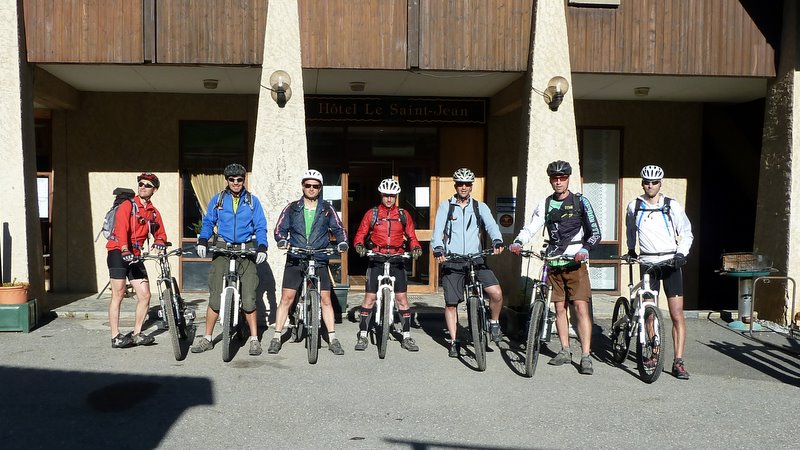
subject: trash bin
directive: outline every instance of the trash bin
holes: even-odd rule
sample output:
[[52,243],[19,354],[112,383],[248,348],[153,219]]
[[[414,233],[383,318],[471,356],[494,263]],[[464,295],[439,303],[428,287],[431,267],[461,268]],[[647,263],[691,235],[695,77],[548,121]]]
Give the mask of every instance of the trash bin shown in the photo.
[[334,313],[340,317],[342,314],[346,313],[348,308],[347,299],[349,291],[350,285],[337,285],[332,288],[332,305],[334,309]]

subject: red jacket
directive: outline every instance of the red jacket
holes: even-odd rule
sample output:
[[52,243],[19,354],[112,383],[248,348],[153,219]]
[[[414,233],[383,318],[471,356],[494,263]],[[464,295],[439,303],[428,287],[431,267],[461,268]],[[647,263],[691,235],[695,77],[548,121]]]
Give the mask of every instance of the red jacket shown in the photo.
[[[414,223],[407,211],[403,211],[406,217],[405,231],[399,218],[399,209],[396,205],[389,210],[381,203],[378,207],[377,220],[373,228],[370,240],[375,246],[372,250],[380,253],[393,254],[404,252],[404,239],[407,235],[410,242],[409,249],[422,248],[416,236]],[[353,244],[369,247],[364,241],[369,232],[373,214],[373,209],[369,209],[364,215],[354,238]]]
[[122,246],[127,246],[128,250],[135,255],[139,255],[146,239],[148,234],[152,234],[154,239],[151,245],[156,243],[164,245],[167,239],[161,215],[150,201],[146,207],[144,207],[139,196],[135,196],[132,200],[136,202],[138,208],[135,216],[132,215],[132,203],[128,201],[122,202],[116,212],[113,235],[108,241],[106,246],[107,250],[121,250]]

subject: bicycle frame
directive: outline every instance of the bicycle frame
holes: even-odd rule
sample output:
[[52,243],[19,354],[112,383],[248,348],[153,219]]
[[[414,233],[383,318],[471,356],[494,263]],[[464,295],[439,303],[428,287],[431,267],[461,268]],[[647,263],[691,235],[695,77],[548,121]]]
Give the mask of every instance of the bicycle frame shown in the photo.
[[[645,326],[643,313],[646,305],[651,305],[658,309],[657,300],[659,292],[650,288],[650,274],[648,270],[642,275],[642,279],[637,283],[633,285],[633,263],[629,264],[629,297],[632,302],[630,316],[637,325],[636,327],[630,327],[628,334],[628,340],[632,337],[635,332],[638,336],[638,342],[645,345],[645,337],[644,328]],[[653,265],[650,270],[651,270],[659,265]],[[634,299],[638,300],[634,303]]]
[[235,246],[228,245],[225,249],[210,247],[209,252],[221,254],[228,258],[229,262],[228,271],[223,277],[223,288],[220,297],[220,308],[219,319],[220,323],[225,323],[228,306],[225,304],[226,294],[231,291],[234,304],[233,307],[234,315],[232,325],[235,329],[239,323],[239,314],[237,313],[240,309],[241,304],[240,299],[240,279],[237,270],[237,260],[243,258],[255,255],[256,249],[245,249],[246,244],[240,244],[240,249],[235,249]]
[[[302,286],[300,292],[300,297],[295,308],[303,308],[301,316],[304,323],[309,323],[311,318],[310,305],[305,304],[310,290],[314,290],[320,293],[320,287],[319,278],[316,272],[316,260],[312,257],[318,254],[327,255],[331,255],[335,252],[332,248],[316,249],[312,249],[289,246],[286,250],[289,253],[293,253],[303,259],[304,259],[306,266],[304,270],[304,277]],[[321,307],[320,310],[320,315],[319,319],[321,320]]]
[[[370,251],[366,255],[371,258],[383,259],[383,273],[377,277],[378,283],[378,289],[375,306],[375,311],[381,311],[381,307],[384,300],[388,302],[388,308],[393,311],[395,310],[395,291],[394,286],[397,278],[391,275],[391,262],[394,260],[402,260],[410,257],[409,253],[404,253],[393,255],[387,255]],[[380,314],[376,314],[375,321],[376,325],[381,326],[383,319]],[[388,300],[383,298],[383,288],[388,288],[390,293]]]

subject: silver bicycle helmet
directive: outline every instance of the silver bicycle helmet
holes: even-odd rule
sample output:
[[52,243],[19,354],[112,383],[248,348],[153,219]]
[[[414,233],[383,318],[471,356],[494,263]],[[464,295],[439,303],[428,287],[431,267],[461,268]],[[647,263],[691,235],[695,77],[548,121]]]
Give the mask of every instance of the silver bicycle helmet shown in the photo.
[[641,170],[641,178],[648,180],[660,180],[664,177],[664,173],[662,168],[656,165],[645,165]]
[[308,170],[304,172],[301,179],[301,183],[305,181],[305,180],[312,179],[320,182],[320,184],[324,184],[322,175],[319,171],[312,169],[308,169]]
[[567,162],[562,160],[557,160],[549,163],[546,170],[548,176],[570,176],[572,173],[572,169],[571,165]]
[[401,193],[401,188],[399,184],[395,179],[388,178],[381,181],[378,188],[378,191],[383,194],[389,194],[393,195]]
[[475,179],[475,175],[472,171],[467,168],[459,168],[454,172],[453,177],[454,182],[462,182],[473,183]]
[[232,163],[227,166],[224,170],[224,175],[226,178],[232,176],[246,176],[246,169],[240,164],[236,163]]

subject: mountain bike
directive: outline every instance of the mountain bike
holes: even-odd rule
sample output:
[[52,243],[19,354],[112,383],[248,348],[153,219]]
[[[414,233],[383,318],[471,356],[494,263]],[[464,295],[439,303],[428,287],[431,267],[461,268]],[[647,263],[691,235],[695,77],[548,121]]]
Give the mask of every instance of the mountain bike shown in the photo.
[[292,324],[292,336],[295,342],[299,342],[305,335],[308,360],[309,364],[316,364],[318,357],[318,350],[320,346],[321,312],[320,286],[319,279],[316,273],[317,264],[314,255],[332,255],[338,252],[332,248],[314,249],[289,246],[287,252],[300,259],[303,273],[303,283],[300,294],[290,317]]
[[376,338],[378,350],[379,358],[384,360],[387,350],[389,337],[394,321],[394,315],[396,310],[394,284],[395,282],[395,277],[391,275],[391,262],[401,262],[411,257],[407,252],[398,254],[385,254],[368,251],[366,255],[373,261],[383,262],[383,274],[378,276],[378,291],[375,306],[376,315],[375,320]]
[[249,333],[244,316],[240,299],[240,279],[237,269],[237,263],[239,259],[253,258],[256,254],[256,249],[250,248],[245,248],[245,244],[241,244],[239,249],[229,244],[224,248],[211,246],[208,250],[210,253],[225,256],[229,261],[229,267],[227,272],[224,276],[222,294],[221,292],[219,319],[222,326],[222,358],[225,363],[231,361],[233,354],[231,343],[238,333],[240,339],[245,339]]
[[[642,262],[638,259],[625,256],[620,258],[629,267],[629,291],[630,301],[624,297],[619,297],[614,306],[610,336],[612,344],[613,361],[618,364],[623,363],[627,357],[632,337],[636,334],[637,354],[637,368],[642,380],[647,383],[653,383],[658,379],[663,369],[664,361],[662,347],[664,332],[662,313],[657,305],[658,291],[650,288],[650,274],[664,267],[674,267],[674,259],[652,264]],[[640,263],[645,268],[641,281],[633,285],[633,267],[634,263]]]
[[[182,255],[184,252],[180,247],[171,251],[160,254],[154,254],[144,253],[137,258],[141,260],[152,260],[158,262],[159,275],[156,282],[159,295],[159,299],[161,308],[158,312],[159,317],[166,322],[166,327],[169,331],[170,339],[174,356],[177,361],[183,360],[186,356],[181,347],[181,343],[189,338],[189,332],[193,327],[195,316],[194,310],[187,308],[181,296],[177,281],[171,274],[171,269],[169,261],[169,257]],[[168,242],[164,245],[169,248],[172,243]]]
[[551,261],[562,260],[573,260],[562,255],[546,257],[544,253],[527,250],[520,250],[520,256],[527,258],[535,257],[543,262],[539,279],[533,281],[526,339],[525,372],[525,377],[532,377],[535,373],[542,344],[550,342],[552,325],[555,315],[550,309],[552,292],[552,287],[548,280],[551,267],[547,263]]
[[494,249],[489,248],[480,252],[462,255],[451,253],[446,255],[446,262],[464,263],[465,274],[464,297],[467,303],[468,321],[476,361],[479,371],[486,371],[486,351],[488,343],[489,317],[490,317],[482,283],[478,281],[476,272],[477,260],[494,253]]

